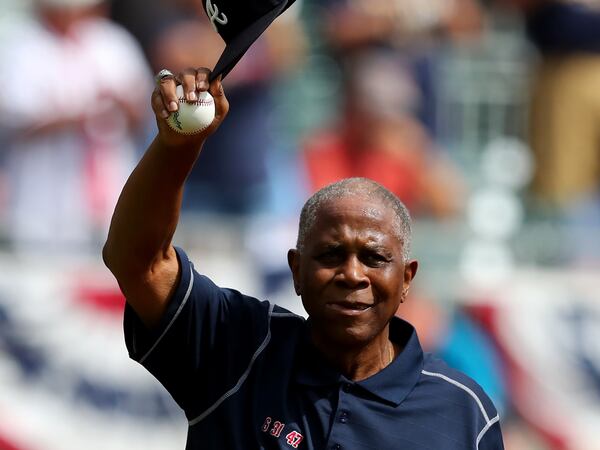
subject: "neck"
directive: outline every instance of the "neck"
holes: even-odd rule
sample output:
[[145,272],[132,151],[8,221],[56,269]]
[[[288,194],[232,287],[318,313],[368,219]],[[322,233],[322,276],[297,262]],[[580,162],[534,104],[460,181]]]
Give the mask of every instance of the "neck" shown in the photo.
[[399,348],[389,340],[387,330],[365,345],[342,347],[338,345],[331,345],[331,342],[313,333],[312,339],[314,344],[330,363],[342,373],[347,378],[354,381],[358,381],[363,380],[377,373],[390,364],[399,352]]

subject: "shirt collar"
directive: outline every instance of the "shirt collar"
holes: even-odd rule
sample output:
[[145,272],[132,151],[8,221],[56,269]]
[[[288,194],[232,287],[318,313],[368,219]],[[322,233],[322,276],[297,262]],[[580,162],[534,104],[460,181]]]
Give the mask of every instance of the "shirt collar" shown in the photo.
[[394,317],[390,323],[390,339],[403,349],[390,365],[379,372],[364,380],[355,382],[349,380],[330,366],[310,341],[309,327],[302,338],[298,354],[296,374],[295,379],[298,383],[310,386],[331,386],[343,383],[348,383],[368,392],[379,399],[397,406],[402,402],[417,383],[423,366],[423,352],[413,326],[400,318]]

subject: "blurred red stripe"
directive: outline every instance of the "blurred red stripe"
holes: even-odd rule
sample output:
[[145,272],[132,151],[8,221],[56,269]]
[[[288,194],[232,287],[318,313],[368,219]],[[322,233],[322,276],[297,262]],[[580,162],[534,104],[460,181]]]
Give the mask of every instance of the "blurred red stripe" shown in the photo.
[[0,436],[0,450],[25,450],[25,448],[23,447],[18,446],[10,441],[6,438],[1,435]]
[[118,314],[122,314],[126,300],[120,290],[112,287],[86,286],[80,286],[76,288],[76,297],[78,301],[94,308]]
[[522,394],[533,387],[533,382],[525,369],[520,365],[500,338],[499,328],[503,325],[499,323],[496,306],[489,302],[470,306],[466,308],[467,313],[484,328],[488,330],[503,360],[506,371],[505,376],[513,405],[525,421],[552,450],[569,450],[566,440],[558,427],[553,429],[540,423],[537,416],[530,414],[536,410],[535,406],[525,404],[522,399],[530,397]]

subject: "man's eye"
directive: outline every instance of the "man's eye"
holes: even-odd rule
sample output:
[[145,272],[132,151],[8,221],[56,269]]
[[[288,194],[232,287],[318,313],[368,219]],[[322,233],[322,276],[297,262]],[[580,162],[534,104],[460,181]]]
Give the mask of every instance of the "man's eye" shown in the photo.
[[329,250],[322,253],[321,253],[317,256],[317,260],[323,263],[330,263],[339,261],[342,257],[342,252],[338,250]]
[[386,264],[389,260],[386,256],[376,253],[371,253],[364,256],[364,260],[367,265],[374,267],[378,267]]

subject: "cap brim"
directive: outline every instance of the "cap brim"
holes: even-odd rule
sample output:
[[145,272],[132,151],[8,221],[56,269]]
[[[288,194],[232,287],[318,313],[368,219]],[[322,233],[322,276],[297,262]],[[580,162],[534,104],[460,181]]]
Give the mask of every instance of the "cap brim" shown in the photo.
[[287,2],[281,2],[281,3],[247,27],[239,34],[227,44],[223,52],[210,76],[211,81],[221,75],[223,79],[231,71],[251,46],[278,16],[285,8]]

